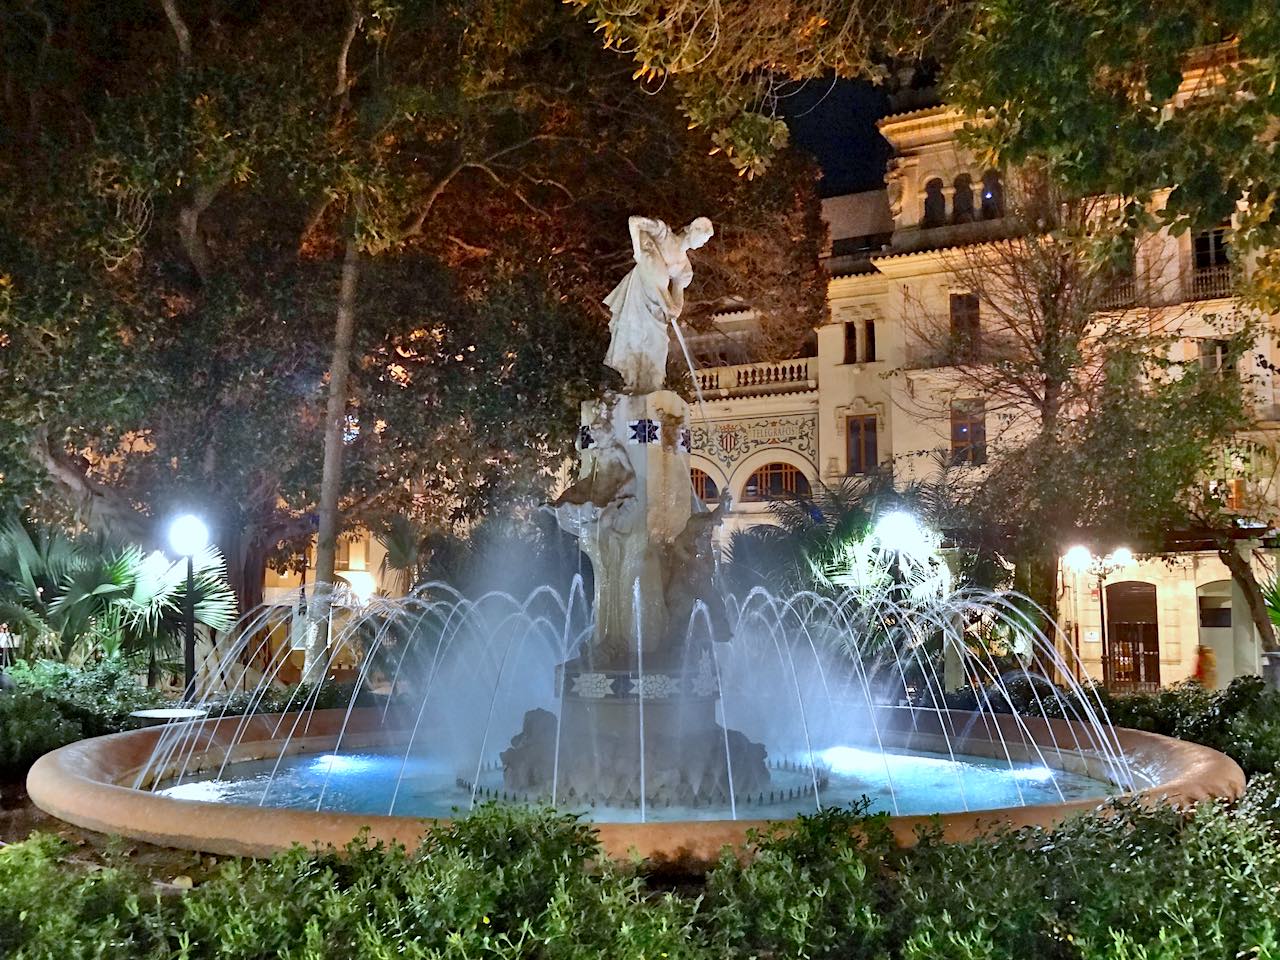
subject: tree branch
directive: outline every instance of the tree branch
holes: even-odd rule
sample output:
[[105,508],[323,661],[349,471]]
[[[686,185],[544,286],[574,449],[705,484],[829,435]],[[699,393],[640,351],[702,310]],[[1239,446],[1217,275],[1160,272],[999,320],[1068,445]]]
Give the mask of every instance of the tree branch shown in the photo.
[[184,69],[189,66],[192,55],[192,48],[190,31],[177,8],[176,0],[160,0],[161,4],[173,30],[178,45],[181,65]]
[[212,203],[226,182],[225,177],[213,182],[200,184],[194,189],[190,203],[178,212],[178,231],[183,248],[202,283],[207,283],[212,273],[212,257],[199,229],[199,219]]
[[345,98],[349,91],[352,82],[348,76],[348,59],[351,47],[357,34],[363,18],[358,0],[351,0],[348,5],[348,18],[346,30],[337,60],[336,80],[333,97]]
[[137,511],[124,495],[93,480],[82,467],[63,451],[55,449],[49,439],[47,429],[42,427],[35,432],[29,445],[31,455],[68,499],[78,520],[91,529],[114,534],[145,545],[153,540],[152,522]]

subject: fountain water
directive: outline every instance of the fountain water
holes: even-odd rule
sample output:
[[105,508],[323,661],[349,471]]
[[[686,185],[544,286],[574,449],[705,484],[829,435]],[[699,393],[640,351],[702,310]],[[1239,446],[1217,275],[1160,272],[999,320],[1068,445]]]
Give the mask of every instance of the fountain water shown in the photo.
[[[691,495],[689,410],[679,396],[661,388],[669,334],[691,275],[686,251],[711,235],[706,220],[674,232],[659,221],[631,218],[636,267],[611,295],[613,341],[606,361],[623,375],[624,390],[582,405],[579,479],[548,507],[593,564],[591,602],[579,578],[564,592],[544,586],[521,598],[499,590],[468,597],[442,583],[425,584],[403,599],[337,604],[329,655],[360,664],[350,694],[340,709],[319,709],[324,685],[296,694],[280,715],[252,716],[285,662],[278,658],[252,690],[248,715],[234,716],[209,699],[210,719],[127,735],[110,747],[75,746],[41,759],[28,782],[33,799],[52,812],[82,824],[212,850],[251,852],[292,840],[349,838],[365,821],[410,816],[444,816],[487,800],[557,804],[607,823],[775,818],[869,796],[876,807],[899,815],[1054,805],[1043,819],[1152,782],[1205,763],[1229,794],[1236,781],[1198,753],[1180,766],[1131,731],[1120,737],[1074,679],[1082,674],[1009,596],[951,588],[942,565],[880,544],[823,592],[725,594],[717,582],[712,534],[721,516]],[[239,687],[267,644],[265,609],[246,619],[211,673]],[[1030,682],[1030,717],[1014,712],[1008,672],[973,634],[979,626],[1022,639],[1026,655],[1014,672]],[[310,810],[325,816],[309,821],[273,818],[256,842],[236,839],[249,826],[222,811],[227,803]],[[1031,665],[1072,688],[1067,719],[1047,720]],[[987,690],[971,711],[947,711],[941,697],[947,683],[967,680]],[[190,800],[221,801],[204,809],[216,824],[198,835],[186,822]],[[708,856],[732,836],[711,832],[691,843]],[[416,830],[397,820],[379,836]],[[638,837],[623,833],[610,842],[624,850]],[[1134,754],[1160,756],[1134,767]]]
[[[590,613],[579,588],[563,597],[545,589],[521,601],[498,591],[471,601],[436,583],[397,603],[383,601],[356,613],[339,631],[332,654],[350,651],[363,666],[345,721],[322,766],[287,759],[293,740],[308,728],[308,701],[282,721],[279,751],[248,784],[260,804],[311,802],[314,777],[297,776],[299,763],[319,776],[316,810],[351,792],[331,787],[355,769],[369,785],[366,767],[340,762],[358,696],[375,677],[390,693],[380,711],[400,760],[383,780],[388,811],[439,812],[439,803],[512,796],[647,818],[677,809],[684,816],[736,814],[740,806],[821,807],[826,795],[880,784],[895,813],[910,803],[896,781],[913,773],[886,752],[883,710],[914,687],[935,692],[942,683],[926,650],[931,635],[958,649],[965,641],[957,625],[994,606],[991,599],[932,590],[926,604],[902,583],[909,552],[870,581],[855,576],[852,590],[834,600],[810,593],[781,599],[761,590],[728,605],[716,582],[712,534],[726,506],[711,512],[690,492],[690,414],[683,399],[663,387],[669,338],[692,274],[686,252],[712,235],[705,219],[674,232],[660,221],[634,216],[630,221],[636,266],[610,295],[613,339],[605,361],[623,376],[623,392],[583,404],[579,435],[580,477],[548,507],[592,563],[595,581]],[[142,786],[167,773],[162,789],[173,795],[201,795],[209,781],[189,779],[200,764],[200,729],[187,727],[163,739],[135,782]],[[988,766],[959,764],[944,728],[948,772],[960,804],[979,788],[965,778],[992,777]],[[1115,782],[1131,785],[1119,752],[1092,716],[1089,748],[1114,766]],[[1063,775],[1044,779],[1060,800],[1069,791],[1104,789]],[[1016,773],[999,781],[1014,799],[1025,801],[1025,781]],[[234,736],[213,782],[223,782],[237,742]],[[868,732],[876,749],[860,754],[854,745]],[[291,789],[281,790],[282,770],[292,776]],[[1015,751],[1002,748],[1011,769]]]
[[[1029,667],[1003,674],[994,654],[967,636],[977,622],[995,621],[1032,639],[1035,660],[1074,686],[1073,669],[1010,599],[968,589],[909,601],[884,593],[804,592],[780,598],[760,588],[724,604],[726,635],[715,634],[716,617],[699,601],[680,631],[694,655],[650,673],[641,643],[634,659],[611,671],[582,668],[598,630],[578,579],[566,594],[544,587],[521,599],[499,591],[468,599],[442,583],[427,584],[410,597],[350,608],[331,645],[330,658],[358,659],[362,666],[338,722],[328,721],[324,738],[312,740],[322,690],[300,693],[264,736],[249,716],[222,715],[211,698],[209,722],[167,727],[131,784],[169,797],[386,815],[444,816],[487,799],[555,803],[602,820],[633,821],[783,816],[870,796],[877,807],[896,814],[945,812],[1095,798],[1139,783],[1103,713],[1078,686],[1065,736],[1045,742],[1037,719],[1012,715],[1011,677],[1036,677]],[[943,710],[939,664],[949,653],[962,659],[965,674],[988,690],[968,715]],[[216,671],[235,683],[253,659],[247,628]],[[253,690],[251,701],[266,695],[283,660]],[[606,693],[623,685],[633,694],[598,709]]]

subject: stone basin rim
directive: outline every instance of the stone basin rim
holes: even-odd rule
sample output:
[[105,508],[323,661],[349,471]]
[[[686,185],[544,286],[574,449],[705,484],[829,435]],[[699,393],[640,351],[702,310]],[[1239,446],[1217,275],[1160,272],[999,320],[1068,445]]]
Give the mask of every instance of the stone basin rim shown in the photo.
[[[79,827],[161,845],[223,855],[266,857],[296,844],[341,847],[365,830],[371,839],[413,847],[439,819],[247,806],[166,797],[123,785],[132,782],[169,726],[146,728],[75,742],[44,755],[31,767],[26,784],[31,801],[44,812]],[[1029,733],[1050,767],[1083,769],[1096,776],[1105,767],[1101,759],[1077,748],[1088,732],[1075,721],[889,707],[887,731],[894,746],[927,751],[947,726],[957,753],[982,756],[1000,745],[1000,732],[1011,742]],[[1115,727],[1113,736],[1136,772],[1152,784],[1130,794],[1149,801],[1186,805],[1209,799],[1236,799],[1244,790],[1245,776],[1235,761],[1207,747],[1143,731]],[[617,859],[636,854],[655,863],[696,870],[715,862],[724,846],[742,847],[748,832],[779,821],[738,819],[635,823],[592,822],[606,854]],[[1053,826],[1073,814],[1096,808],[1100,801],[1095,798],[1049,804],[941,814],[891,816],[887,823],[900,844],[914,844],[919,829],[936,825],[948,841],[975,839],[994,827]],[[251,747],[280,742],[275,735],[283,715],[275,714],[188,722],[209,738],[209,748],[223,749],[237,733]],[[309,719],[305,747],[319,749],[341,729],[347,710],[316,711]],[[379,710],[352,710],[345,746],[375,735]]]

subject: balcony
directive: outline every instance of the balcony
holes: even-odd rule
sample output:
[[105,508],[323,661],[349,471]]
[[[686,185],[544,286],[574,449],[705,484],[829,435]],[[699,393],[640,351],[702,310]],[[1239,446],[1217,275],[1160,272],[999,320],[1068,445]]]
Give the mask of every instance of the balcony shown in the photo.
[[1122,275],[1111,282],[1100,298],[1099,305],[1103,310],[1124,310],[1135,306],[1137,302],[1137,296],[1136,281],[1133,275]]
[[1233,296],[1233,278],[1230,264],[1220,264],[1212,266],[1195,267],[1188,279],[1186,297],[1188,301],[1196,301],[1225,298]]
[[698,389],[705,398],[741,397],[809,392],[817,389],[817,358],[803,358],[789,361],[743,364],[699,370],[695,378]]

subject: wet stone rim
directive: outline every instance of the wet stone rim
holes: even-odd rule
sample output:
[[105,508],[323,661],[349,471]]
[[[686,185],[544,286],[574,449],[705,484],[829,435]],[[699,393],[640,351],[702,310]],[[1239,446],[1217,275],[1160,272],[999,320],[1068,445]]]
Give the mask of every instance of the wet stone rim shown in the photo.
[[[45,812],[80,827],[162,845],[227,855],[267,856],[297,843],[342,846],[366,829],[371,840],[415,845],[432,824],[420,818],[241,806],[171,798],[132,788],[165,728],[153,727],[73,743],[42,757],[32,768],[26,783],[31,800]],[[1072,721],[891,708],[883,735],[892,748],[930,750],[951,730],[965,731],[952,748],[971,755],[1004,756],[1003,734],[1012,739],[1029,732],[1032,744],[1008,743],[1049,766],[1107,778],[1107,759],[1075,749],[1084,734]],[[1145,732],[1116,728],[1114,739],[1145,786],[1133,792],[1143,800],[1184,805],[1208,799],[1238,797],[1244,790],[1244,774],[1232,760],[1210,748]],[[605,853],[622,859],[633,852],[655,862],[693,870],[713,863],[725,845],[741,847],[749,830],[761,828],[768,820],[596,823]],[[891,817],[887,822],[901,844],[913,844],[919,827],[937,825],[946,840],[974,839],[995,826],[1052,826],[1069,815],[1096,807],[1096,799],[1064,803],[937,815]],[[280,715],[196,721],[207,747],[199,764],[207,769],[221,763],[238,731],[241,742],[229,752],[231,762],[279,752]],[[309,718],[308,735],[290,742],[289,752],[305,753],[332,750],[341,730],[346,710],[318,711]],[[377,710],[353,711],[343,747],[378,741]]]

